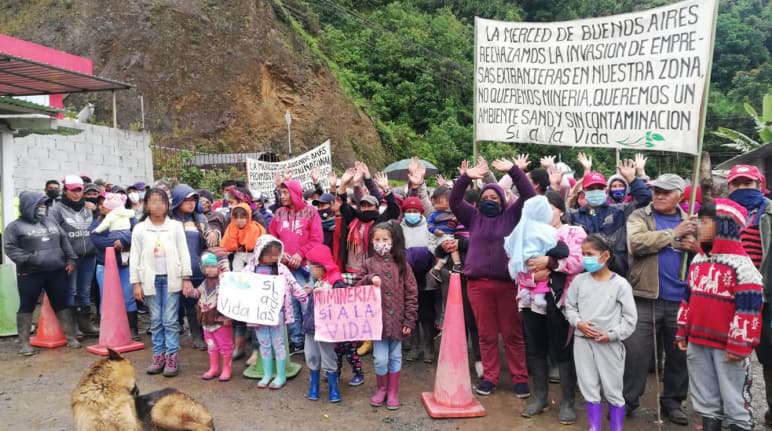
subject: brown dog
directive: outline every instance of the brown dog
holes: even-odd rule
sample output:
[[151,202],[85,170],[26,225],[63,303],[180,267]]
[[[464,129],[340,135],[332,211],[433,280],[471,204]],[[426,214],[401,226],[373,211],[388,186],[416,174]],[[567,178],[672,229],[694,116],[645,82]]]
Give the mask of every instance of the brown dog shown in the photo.
[[129,360],[113,350],[108,348],[108,357],[97,361],[87,371],[71,394],[71,404],[73,412],[76,431],[102,431],[115,430],[138,431],[142,429],[136,414],[135,399],[139,394],[136,384],[134,369]]
[[186,394],[172,388],[164,389],[137,397],[136,402],[136,409],[145,426],[154,431],[214,431],[213,417],[205,407]]

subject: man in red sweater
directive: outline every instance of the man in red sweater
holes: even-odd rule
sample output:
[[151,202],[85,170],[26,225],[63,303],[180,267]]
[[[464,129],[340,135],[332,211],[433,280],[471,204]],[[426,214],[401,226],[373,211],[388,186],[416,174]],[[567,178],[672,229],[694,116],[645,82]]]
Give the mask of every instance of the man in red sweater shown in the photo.
[[747,213],[743,207],[728,199],[717,199],[703,204],[699,213],[698,239],[701,244],[701,252],[693,260],[689,268],[688,287],[679,311],[677,340],[680,349],[687,350],[690,387],[694,409],[703,417],[703,431],[720,431],[724,419],[732,431],[751,430],[753,423],[751,401],[750,357],[761,336],[762,278],[740,242],[740,232],[745,224]]

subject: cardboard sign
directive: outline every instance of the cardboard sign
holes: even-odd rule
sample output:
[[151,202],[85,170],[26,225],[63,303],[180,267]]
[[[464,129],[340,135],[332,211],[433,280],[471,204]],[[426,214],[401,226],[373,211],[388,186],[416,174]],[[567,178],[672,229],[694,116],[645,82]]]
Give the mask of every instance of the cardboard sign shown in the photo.
[[354,286],[345,288],[318,290],[314,292],[314,307],[315,341],[330,342],[369,340],[380,340],[382,335],[381,294],[380,289],[373,286]]
[[714,29],[714,11],[717,0],[690,0],[635,13],[571,21],[546,23],[504,22],[476,18],[475,75],[475,110],[476,140],[644,150],[662,150],[697,154],[700,124],[703,118],[700,110],[707,87]]
[[220,282],[217,307],[220,313],[230,318],[243,322],[269,326],[275,326],[283,322],[279,322],[279,315],[284,304],[285,282],[284,277],[251,273],[233,272],[226,272]]
[[332,167],[332,157],[329,139],[319,146],[295,158],[286,161],[276,162],[267,162],[255,159],[247,158],[247,176],[250,190],[259,192],[273,200],[273,191],[276,187],[274,177],[277,173],[281,175],[287,170],[291,170],[293,174],[292,178],[301,182],[303,190],[313,188],[311,177],[311,172],[314,167],[319,167],[319,182],[323,189],[329,189],[328,175]]

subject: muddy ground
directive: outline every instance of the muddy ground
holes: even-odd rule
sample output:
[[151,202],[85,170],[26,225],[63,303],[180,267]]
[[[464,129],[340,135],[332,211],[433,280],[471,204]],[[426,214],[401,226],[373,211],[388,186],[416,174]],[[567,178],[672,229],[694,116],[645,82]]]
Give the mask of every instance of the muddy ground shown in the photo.
[[[151,358],[149,335],[143,335],[146,349],[125,354],[137,368],[137,383],[142,393],[172,386],[188,393],[207,406],[215,417],[217,430],[358,430],[431,431],[462,430],[509,431],[514,428],[521,430],[586,430],[582,398],[577,396],[578,423],[571,426],[561,426],[557,420],[558,385],[550,384],[550,393],[554,408],[536,418],[526,419],[519,416],[527,401],[515,398],[510,384],[502,383],[492,395],[478,398],[488,412],[483,418],[434,420],[427,415],[420,400],[420,393],[432,390],[436,364],[404,363],[400,391],[402,408],[396,411],[369,407],[368,400],[375,387],[371,355],[363,359],[366,375],[365,385],[357,387],[341,386],[343,401],[337,405],[326,402],[326,385],[322,384],[322,399],[313,403],[305,399],[308,374],[305,368],[280,391],[256,389],[256,381],[240,376],[245,367],[243,360],[234,365],[235,378],[231,382],[203,381],[198,376],[209,367],[206,352],[193,351],[189,335],[181,337],[181,373],[175,378],[146,375],[144,370]],[[70,430],[73,426],[70,408],[70,393],[88,366],[98,358],[84,349],[74,350],[63,347],[44,351],[33,357],[16,356],[17,345],[15,337],[0,338],[0,430]],[[656,421],[655,380],[652,373],[646,396],[634,417],[625,423],[625,429],[652,431],[659,429]],[[755,362],[753,400],[756,420],[761,420],[764,414],[763,381],[759,365]],[[688,428],[664,422],[662,430],[685,430],[701,429],[688,401],[685,406],[693,420]],[[351,377],[350,368],[344,368],[343,381]],[[96,344],[96,339],[85,339],[84,345]],[[508,382],[508,376],[502,375],[502,382]],[[302,362],[301,355],[292,358]],[[763,423],[755,429],[765,429]]]

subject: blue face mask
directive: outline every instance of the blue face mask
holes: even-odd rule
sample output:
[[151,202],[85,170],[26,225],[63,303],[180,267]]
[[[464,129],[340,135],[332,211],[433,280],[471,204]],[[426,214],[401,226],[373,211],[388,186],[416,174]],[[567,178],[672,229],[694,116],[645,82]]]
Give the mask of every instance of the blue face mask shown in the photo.
[[415,225],[419,223],[421,221],[422,215],[419,213],[406,213],[403,217],[407,224],[411,225]]
[[601,206],[606,200],[606,193],[604,189],[595,190],[585,191],[585,199],[590,206],[595,207]]
[[616,202],[620,202],[624,199],[625,195],[625,190],[623,189],[620,189],[616,190],[611,190],[610,193],[611,198]]
[[604,267],[604,264],[598,261],[598,256],[583,256],[582,259],[583,267],[587,272],[592,273],[596,272],[600,270]]
[[482,214],[488,217],[493,217],[497,216],[500,212],[501,208],[500,204],[492,200],[482,200],[479,205],[479,209]]

